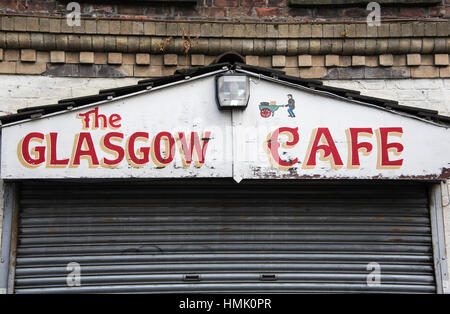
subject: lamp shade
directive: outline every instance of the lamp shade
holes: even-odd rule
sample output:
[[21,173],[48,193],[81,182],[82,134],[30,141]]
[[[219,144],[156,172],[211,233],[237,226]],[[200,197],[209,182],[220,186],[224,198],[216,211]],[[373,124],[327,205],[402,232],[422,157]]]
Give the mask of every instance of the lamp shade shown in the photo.
[[250,89],[249,78],[244,74],[228,73],[216,77],[216,95],[219,109],[232,109],[236,108],[241,109],[245,109],[247,106],[250,94]]

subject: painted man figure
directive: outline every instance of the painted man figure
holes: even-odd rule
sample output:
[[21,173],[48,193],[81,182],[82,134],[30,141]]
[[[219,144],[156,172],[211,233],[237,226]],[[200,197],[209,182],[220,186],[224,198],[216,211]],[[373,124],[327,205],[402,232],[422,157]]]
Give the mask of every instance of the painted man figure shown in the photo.
[[292,94],[288,94],[288,104],[286,105],[288,108],[287,110],[289,114],[289,118],[290,117],[294,118],[295,116],[294,112],[293,111],[295,108],[295,101],[292,97]]

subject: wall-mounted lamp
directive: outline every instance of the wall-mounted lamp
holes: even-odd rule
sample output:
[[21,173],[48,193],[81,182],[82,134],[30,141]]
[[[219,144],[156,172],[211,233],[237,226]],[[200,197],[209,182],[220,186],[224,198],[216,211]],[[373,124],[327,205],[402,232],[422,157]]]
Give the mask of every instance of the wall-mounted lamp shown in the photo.
[[247,106],[250,94],[250,89],[249,78],[245,74],[237,73],[227,73],[216,76],[216,96],[219,109],[235,109],[233,108],[244,110]]

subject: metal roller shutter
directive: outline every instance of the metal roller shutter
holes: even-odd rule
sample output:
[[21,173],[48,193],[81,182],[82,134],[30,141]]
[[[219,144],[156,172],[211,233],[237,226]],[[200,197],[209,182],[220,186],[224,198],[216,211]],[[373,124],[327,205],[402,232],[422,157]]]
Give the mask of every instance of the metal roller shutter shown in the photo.
[[[115,183],[108,182],[81,183],[28,181],[22,184],[15,280],[15,293],[104,292],[393,292],[436,292],[435,282],[430,221],[426,186],[412,183],[352,184],[337,184],[261,181],[237,183],[226,180],[175,180],[167,181]],[[72,261],[81,265],[81,287],[66,286],[67,266]],[[368,266],[372,261],[381,265],[381,286],[367,286]]]

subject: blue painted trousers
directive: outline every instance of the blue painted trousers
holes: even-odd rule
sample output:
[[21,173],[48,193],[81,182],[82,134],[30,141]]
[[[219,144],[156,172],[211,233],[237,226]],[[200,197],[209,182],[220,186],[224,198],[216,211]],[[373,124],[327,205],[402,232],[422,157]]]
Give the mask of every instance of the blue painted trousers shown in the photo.
[[291,108],[287,108],[289,109],[287,110],[290,116],[291,117],[295,117],[295,115],[293,111],[295,109]]

